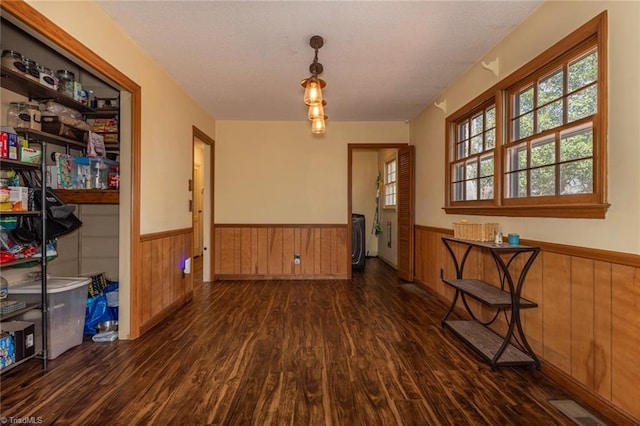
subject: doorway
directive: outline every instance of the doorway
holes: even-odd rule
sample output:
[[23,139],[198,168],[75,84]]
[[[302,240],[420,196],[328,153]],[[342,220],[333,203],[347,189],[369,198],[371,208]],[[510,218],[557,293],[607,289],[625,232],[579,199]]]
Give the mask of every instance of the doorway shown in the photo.
[[[358,191],[354,193],[354,188],[362,187],[361,182],[355,185],[353,180],[362,179],[362,167],[354,166],[354,158],[364,153],[364,158],[374,159],[373,172],[370,165],[364,165],[368,188],[374,190],[371,198],[376,197],[375,208],[370,208],[369,219],[365,217],[367,225],[365,231],[370,239],[370,243],[365,243],[365,251],[373,252],[372,248],[382,247],[381,254],[392,258],[399,277],[406,281],[413,282],[414,275],[414,146],[406,144],[348,144],[348,236],[353,234],[352,213],[362,213],[354,211],[354,203],[360,208],[357,198],[363,195]],[[387,172],[386,168],[391,158],[393,159],[395,190],[394,201],[395,207],[384,212],[385,200],[384,184]],[[351,259],[353,246],[352,238],[347,238],[347,254]],[[371,235],[378,224],[377,238]],[[351,279],[352,271],[350,267],[348,275]],[[371,239],[376,239],[371,246]],[[374,253],[379,254],[377,248]]]
[[193,162],[192,183],[190,187],[192,194],[191,208],[192,212],[192,227],[193,233],[192,248],[194,283],[194,289],[204,282],[211,281],[211,268],[213,264],[213,250],[208,249],[213,246],[213,202],[214,174],[213,170],[214,160],[214,140],[196,127],[193,127]]

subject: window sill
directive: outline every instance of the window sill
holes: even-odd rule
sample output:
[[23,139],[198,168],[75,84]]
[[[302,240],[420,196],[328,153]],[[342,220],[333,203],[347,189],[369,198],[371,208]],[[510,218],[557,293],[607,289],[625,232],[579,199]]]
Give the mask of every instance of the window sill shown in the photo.
[[488,206],[482,206],[474,207],[468,206],[442,207],[447,214],[460,214],[490,216],[523,217],[545,217],[570,218],[604,219],[610,204],[578,204],[574,205],[547,205],[525,206],[502,206],[498,207]]

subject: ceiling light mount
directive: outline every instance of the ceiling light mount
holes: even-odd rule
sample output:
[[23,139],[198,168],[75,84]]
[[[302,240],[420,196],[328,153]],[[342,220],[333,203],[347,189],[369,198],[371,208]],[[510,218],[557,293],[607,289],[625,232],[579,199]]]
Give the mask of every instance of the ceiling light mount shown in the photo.
[[311,37],[310,42],[310,46],[317,51],[319,49],[323,47],[324,43],[324,41],[322,37],[318,35],[315,35]]

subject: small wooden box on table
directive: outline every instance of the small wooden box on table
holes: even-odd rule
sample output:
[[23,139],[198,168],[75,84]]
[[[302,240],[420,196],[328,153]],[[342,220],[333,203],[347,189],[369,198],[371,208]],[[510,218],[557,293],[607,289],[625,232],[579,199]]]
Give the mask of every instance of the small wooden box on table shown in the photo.
[[[450,329],[490,364],[492,369],[503,366],[526,366],[540,368],[540,362],[529,345],[523,331],[520,316],[520,309],[535,308],[537,304],[521,297],[522,289],[527,273],[540,251],[539,247],[467,240],[451,237],[442,237],[443,242],[451,256],[456,270],[456,279],[442,278],[443,282],[455,289],[455,294],[448,310],[441,321],[442,327]],[[500,280],[500,287],[475,279],[463,279],[464,268],[470,252],[473,248],[489,251],[497,267]],[[482,321],[473,312],[467,301],[468,296],[495,310],[495,315],[488,321]],[[460,297],[465,309],[471,320],[448,320]],[[507,331],[505,335],[499,334],[490,327],[497,319],[501,312],[505,312],[507,320]],[[524,265],[518,277],[512,277],[510,267],[519,256],[525,256]],[[459,260],[451,244],[460,244],[465,246],[462,256]]]

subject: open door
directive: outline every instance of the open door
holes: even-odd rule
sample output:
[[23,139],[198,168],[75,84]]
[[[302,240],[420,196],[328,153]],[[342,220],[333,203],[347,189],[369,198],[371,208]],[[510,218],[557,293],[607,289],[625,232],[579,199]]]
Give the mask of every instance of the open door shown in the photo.
[[205,133],[194,126],[193,131],[193,169],[191,191],[192,189],[192,228],[193,232],[192,247],[194,282],[194,288],[207,281],[211,281],[211,266],[213,262],[213,251],[209,249],[214,246],[213,235],[213,226],[214,220],[213,216],[214,208],[213,202],[214,176],[213,168],[214,162],[214,140]]
[[414,167],[415,147],[411,145],[398,149],[397,159],[398,181],[397,208],[397,219],[398,223],[397,238],[397,274],[399,278],[412,283],[414,279]]

